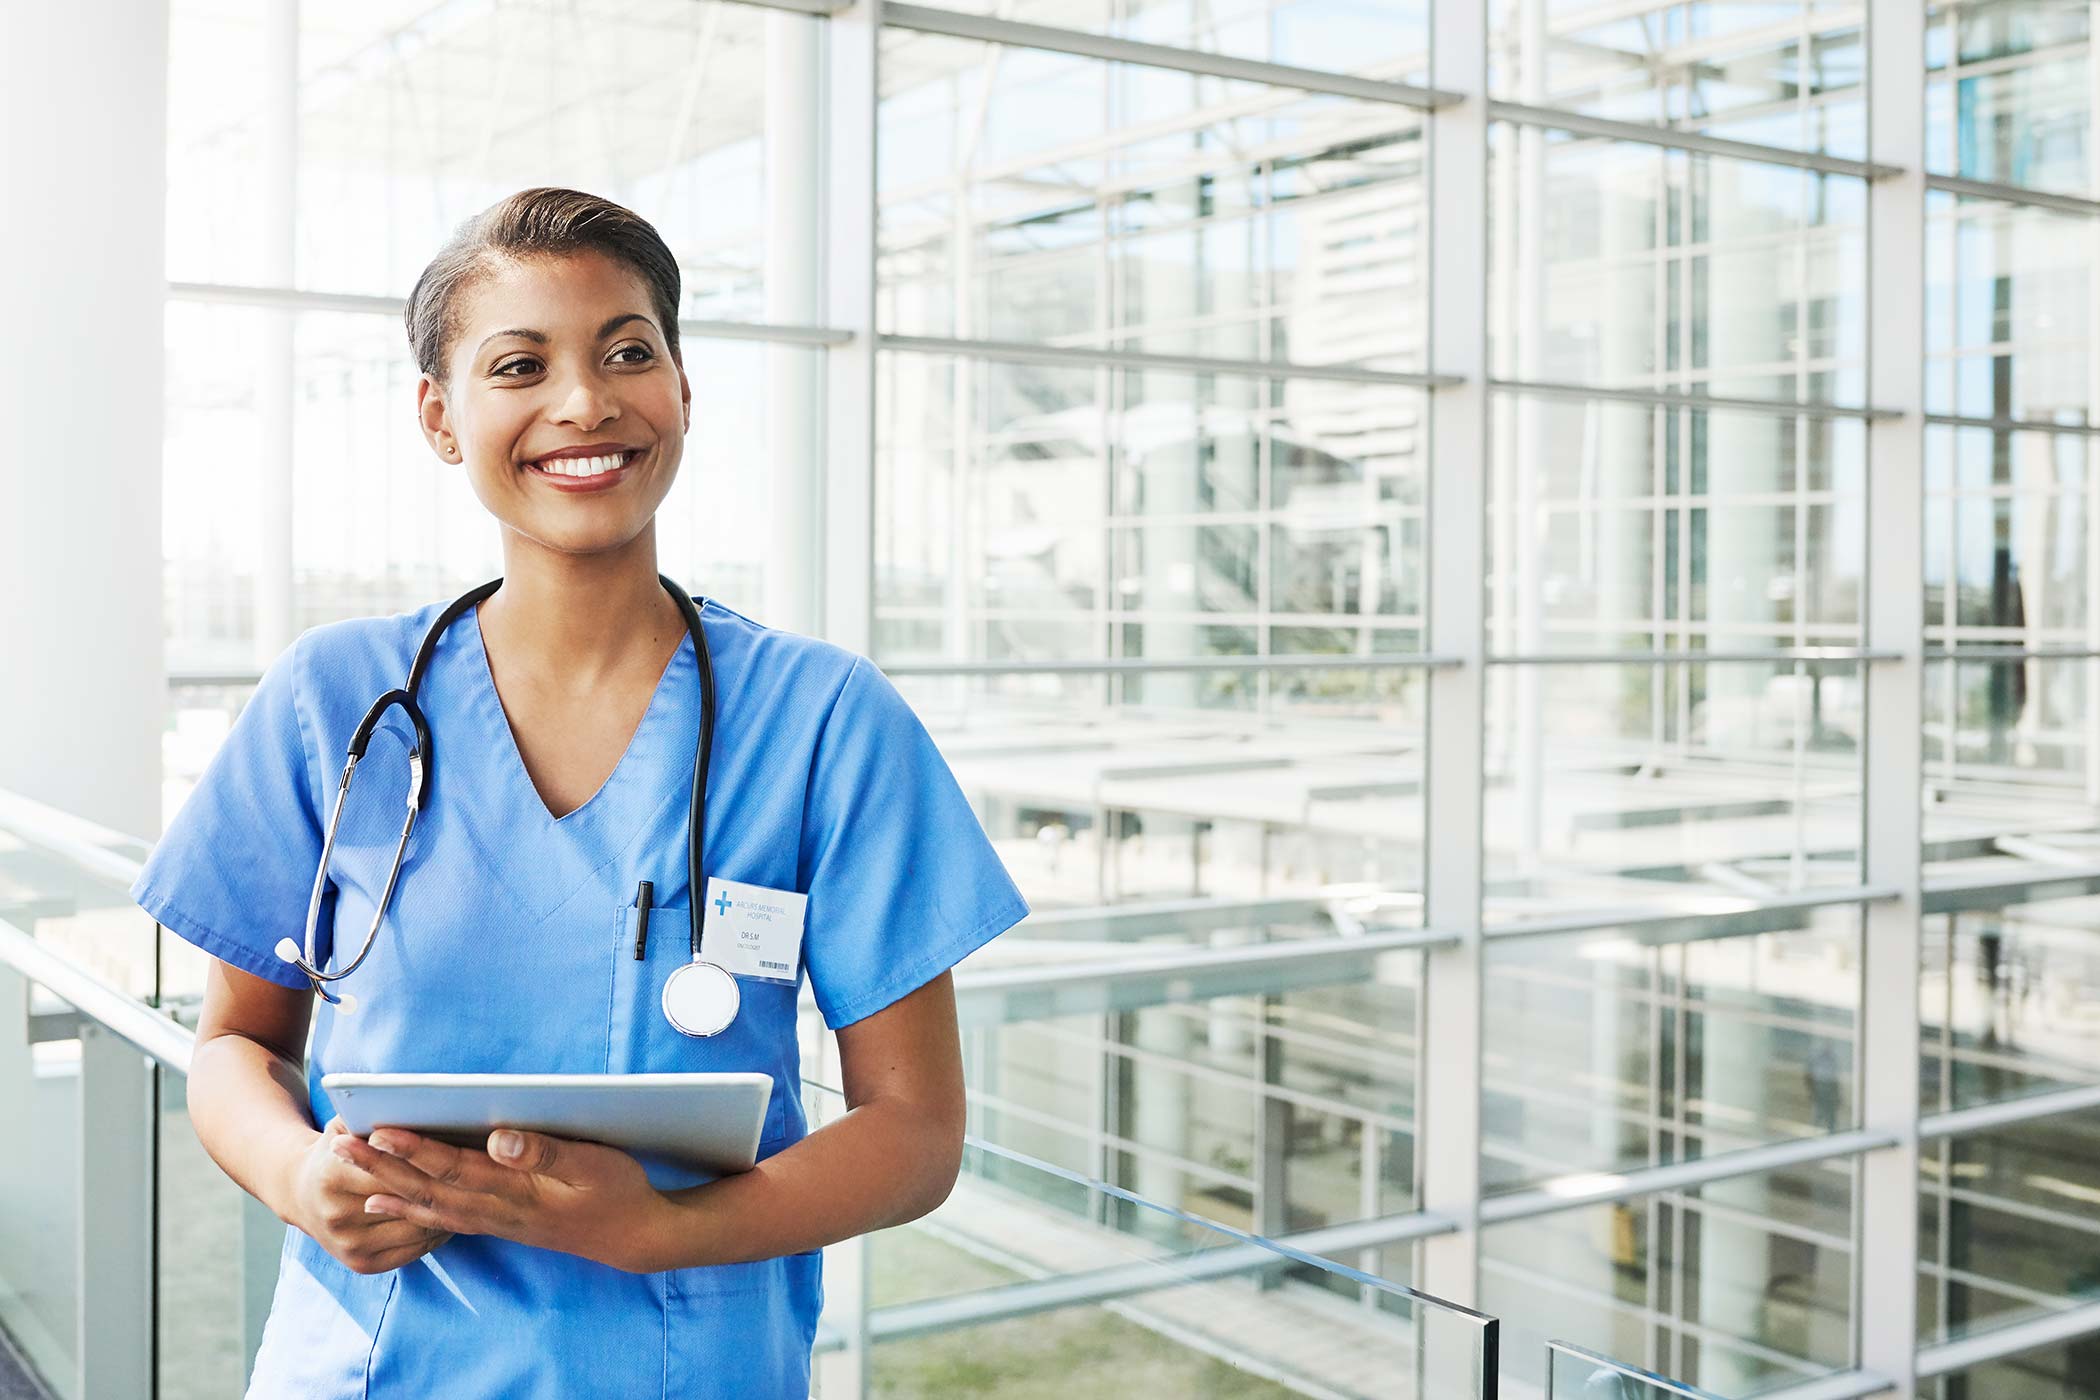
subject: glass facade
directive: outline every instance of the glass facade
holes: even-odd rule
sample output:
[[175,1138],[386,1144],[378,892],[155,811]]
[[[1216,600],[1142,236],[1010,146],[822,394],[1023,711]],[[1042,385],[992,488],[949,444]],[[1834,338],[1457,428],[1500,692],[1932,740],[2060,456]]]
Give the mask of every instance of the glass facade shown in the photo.
[[[569,183],[625,200],[659,225],[684,266],[694,433],[661,533],[665,571],[755,616],[839,635],[889,669],[932,729],[1037,915],[961,970],[973,1133],[1059,1170],[1004,1182],[1082,1239],[1169,1240],[1117,1190],[1268,1237],[1357,1226],[1337,1260],[1502,1315],[1510,1384],[1580,1390],[1591,1362],[1547,1357],[1551,1339],[1734,1396],[1892,1364],[1880,1300],[1907,1289],[1901,1351],[1939,1400],[2100,1400],[2092,1332],[1970,1361],[1950,1346],[2091,1302],[2100,1283],[2091,1089],[2100,1084],[2100,567],[2094,73],[2089,7],[2052,0],[1649,0],[1607,7],[1562,0],[961,0],[820,18],[723,0],[401,0],[360,8],[173,0],[170,33],[166,483],[167,803],[177,804],[286,628],[421,605],[497,570],[487,517],[416,434],[398,300],[453,225],[517,187]],[[877,1242],[878,1308],[1064,1269],[1052,1228],[996,1244],[959,1228]],[[1053,1354],[997,1323],[872,1349],[877,1388],[963,1376],[973,1337]],[[1227,1361],[1272,1339],[1202,1330],[1165,1302],[1065,1322],[1115,1351],[1149,1325]],[[1280,1269],[1263,1286],[1292,1305],[1357,1287],[1339,1275]],[[195,992],[200,970],[168,939],[165,992]],[[822,582],[812,610],[782,556]],[[233,59],[274,83],[225,83]]]

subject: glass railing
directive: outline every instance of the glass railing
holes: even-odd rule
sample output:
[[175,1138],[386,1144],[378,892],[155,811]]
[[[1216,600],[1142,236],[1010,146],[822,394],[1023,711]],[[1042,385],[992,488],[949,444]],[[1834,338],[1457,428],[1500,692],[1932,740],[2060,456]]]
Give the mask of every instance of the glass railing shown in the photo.
[[[859,1240],[870,1309],[853,1323],[865,1341],[867,1382],[882,1394],[1000,1396],[1023,1378],[1055,1373],[1067,1395],[1112,1395],[1138,1385],[1147,1393],[1260,1397],[1314,1394],[1384,1400],[1482,1400],[1494,1394],[1497,1321],[1282,1240],[1250,1234],[971,1136],[957,1185],[941,1208],[916,1222]],[[845,1102],[835,1089],[806,1083],[805,1100],[813,1129],[840,1116]],[[829,1328],[819,1346],[844,1346],[848,1338]]]
[[1546,1400],[1728,1400],[1712,1392],[1690,1386],[1568,1343],[1556,1341],[1548,1343]]
[[[1328,1225],[1271,1238],[1206,1218],[1185,1198],[1160,1200],[973,1135],[955,1192],[928,1218],[830,1249],[817,1359],[819,1394],[1000,1395],[1015,1376],[1057,1374],[1063,1395],[1150,1393],[1262,1396],[1311,1393],[1404,1400],[1472,1400],[1493,1395],[1497,1322],[1382,1277],[1410,1266],[1414,1240],[1452,1226],[1422,1215]],[[269,1302],[284,1227],[209,1161],[188,1122],[186,1080],[197,982],[179,944],[165,947],[125,894],[142,847],[63,822],[60,835],[21,839],[23,811],[0,809],[0,1123],[17,1149],[0,1153],[0,1322],[60,1400],[125,1396],[206,1397],[240,1392]],[[844,1112],[837,1093],[811,1085],[806,1098],[812,1128]]]

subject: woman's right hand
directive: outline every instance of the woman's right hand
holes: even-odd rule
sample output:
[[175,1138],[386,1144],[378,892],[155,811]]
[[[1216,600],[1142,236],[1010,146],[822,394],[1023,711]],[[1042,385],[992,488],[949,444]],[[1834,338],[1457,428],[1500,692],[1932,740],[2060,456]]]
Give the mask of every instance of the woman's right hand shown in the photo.
[[336,1117],[313,1140],[298,1163],[293,1176],[288,1222],[306,1233],[346,1267],[361,1275],[382,1273],[406,1265],[444,1244],[453,1236],[393,1217],[365,1212],[364,1203],[371,1195],[387,1193],[388,1188],[338,1153],[335,1143],[347,1137],[347,1127]]

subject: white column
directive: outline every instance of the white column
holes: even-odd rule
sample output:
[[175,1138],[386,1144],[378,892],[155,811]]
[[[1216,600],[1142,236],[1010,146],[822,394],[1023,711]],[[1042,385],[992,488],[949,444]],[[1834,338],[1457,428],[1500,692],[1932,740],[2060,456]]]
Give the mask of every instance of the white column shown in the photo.
[[[805,527],[821,551],[816,560],[814,597],[821,602],[820,635],[864,654],[871,644],[874,413],[877,65],[883,0],[862,0],[829,20],[823,113],[825,190],[823,267],[825,324],[854,332],[854,341],[826,352],[822,497],[812,501]],[[855,1238],[825,1251],[826,1315],[847,1339],[845,1347],[817,1358],[813,1373],[814,1392],[824,1400],[847,1400],[869,1394],[869,1243]],[[823,1034],[823,1069],[836,1070],[836,1039]]]
[[1434,7],[1434,85],[1466,94],[1468,101],[1436,110],[1430,124],[1431,369],[1467,377],[1464,385],[1436,391],[1431,424],[1427,501],[1429,648],[1464,658],[1463,665],[1429,673],[1426,766],[1425,914],[1428,926],[1461,935],[1460,943],[1427,954],[1420,1021],[1422,1045],[1418,1119],[1423,1206],[1455,1218],[1463,1228],[1424,1245],[1420,1287],[1452,1301],[1471,1305],[1477,1298],[1481,1012],[1481,839],[1482,835],[1484,482],[1487,454],[1485,5],[1446,3]]
[[[257,572],[254,582],[254,662],[264,669],[294,640],[294,424],[293,420],[295,317],[290,309],[268,308],[253,312],[261,322],[255,371],[260,453]],[[287,288],[294,285],[299,134],[298,91],[300,6],[279,3],[262,8],[264,60],[258,121],[261,152],[260,259],[251,277],[258,285]]]
[[[812,16],[770,11],[764,16],[766,56],[765,168],[767,227],[765,264],[766,318],[775,323],[807,325],[822,319],[818,267],[822,185],[822,137],[819,74],[823,20]],[[818,627],[818,528],[823,471],[820,428],[823,411],[821,351],[774,344],[766,348],[766,476],[770,490],[771,546],[765,559],[764,598],[767,625],[808,633]]]
[[[151,836],[159,832],[160,737],[165,705],[161,604],[162,311],[164,287],[166,7],[105,0],[72,3],[0,5],[0,187],[14,192],[0,229],[0,402],[12,449],[0,475],[0,670],[0,785],[118,829]],[[87,346],[122,347],[121,371],[82,358]]]
[[828,325],[854,333],[852,343],[829,350],[826,363],[825,490],[811,527],[823,542],[819,566],[823,637],[864,654],[871,645],[873,476],[875,389],[875,309],[877,60],[881,30],[881,0],[863,0],[830,20],[826,115],[825,305]]
[[1901,1145],[1865,1157],[1859,1177],[1860,1252],[1855,1305],[1863,1366],[1893,1380],[1901,1400],[1914,1394],[1918,1172],[1917,1145],[1919,1030],[1923,491],[1922,463],[1923,221],[1923,8],[1906,0],[1873,0],[1868,27],[1870,158],[1903,168],[1903,174],[1876,182],[1870,194],[1869,391],[1874,405],[1905,411],[1902,418],[1872,424],[1868,440],[1869,537],[1866,644],[1902,650],[1904,659],[1871,665],[1866,749],[1865,880],[1901,889],[1901,898],[1870,904],[1865,920],[1860,1083],[1863,1127],[1896,1135]]

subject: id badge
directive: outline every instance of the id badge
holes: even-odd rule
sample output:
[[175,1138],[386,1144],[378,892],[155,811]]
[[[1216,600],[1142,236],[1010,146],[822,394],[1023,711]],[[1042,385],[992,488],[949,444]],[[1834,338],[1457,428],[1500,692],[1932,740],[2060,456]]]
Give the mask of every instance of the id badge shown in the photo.
[[706,882],[706,914],[703,926],[701,959],[718,964],[734,976],[793,985],[799,981],[806,895],[709,876]]

